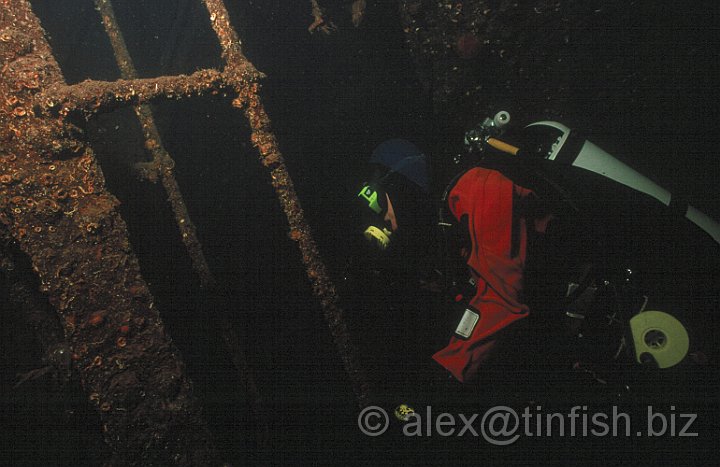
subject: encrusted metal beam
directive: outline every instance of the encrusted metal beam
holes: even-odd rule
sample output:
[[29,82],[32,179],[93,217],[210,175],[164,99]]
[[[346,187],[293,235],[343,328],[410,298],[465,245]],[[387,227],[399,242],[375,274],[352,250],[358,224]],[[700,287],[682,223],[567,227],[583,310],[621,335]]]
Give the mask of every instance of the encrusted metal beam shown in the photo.
[[[175,163],[163,145],[161,136],[155,122],[151,107],[147,104],[138,104],[133,107],[140,122],[145,139],[145,146],[152,156],[152,162],[141,165],[142,171],[147,179],[154,180],[160,179],[166,192],[177,223],[179,232],[203,287],[211,289],[211,293],[215,292],[216,281],[205,259],[200,242],[196,234],[196,230],[185,205],[179,186],[173,174]],[[218,325],[218,331],[235,367],[237,378],[242,382],[249,404],[259,422],[258,431],[265,434],[268,430],[268,425],[262,405],[262,399],[248,365],[246,356],[242,343],[233,329],[232,323],[222,317]],[[110,0],[95,0],[96,9],[100,12],[105,30],[109,37],[123,79],[137,79],[137,73],[114,14],[114,10]],[[265,440],[259,436],[260,443]]]
[[[40,93],[47,99],[49,88],[62,89],[64,80],[39,22],[27,0],[0,0],[2,7],[0,14],[0,167],[0,221],[30,260],[41,284],[40,288],[55,308],[72,352],[72,357],[83,387],[100,414],[105,440],[111,449],[112,464],[163,465],[211,465],[218,461],[210,434],[177,350],[166,333],[150,292],[140,273],[138,262],[129,245],[127,227],[117,211],[118,200],[105,189],[104,177],[91,149],[78,136],[77,130],[64,118],[33,104]],[[137,84],[128,83],[129,88],[136,89]]]
[[[190,74],[137,80],[128,56],[118,55],[127,79],[111,82],[87,81],[68,87],[44,37],[44,33],[27,0],[0,0],[4,8],[0,15],[0,57],[3,61],[0,83],[0,221],[31,260],[45,293],[59,315],[84,387],[101,413],[106,441],[112,447],[114,463],[213,464],[216,453],[177,351],[165,334],[160,318],[128,242],[126,226],[116,210],[118,201],[105,190],[103,176],[91,149],[79,137],[80,133],[66,117],[79,112],[86,117],[127,104],[137,106],[139,118],[152,122],[142,104],[156,98],[179,98],[230,89],[237,94],[231,105],[243,109],[251,129],[251,141],[257,149],[289,223],[289,237],[298,244],[313,290],[322,307],[332,335],[361,406],[369,404],[368,387],[334,287],[312,237],[260,97],[258,80],[264,76],[244,57],[238,35],[232,27],[222,0],[204,0],[225,61],[224,71],[203,70]],[[152,124],[144,125],[148,146],[160,171],[173,169],[171,160],[159,151]],[[111,15],[102,14],[111,38],[122,39]],[[175,211],[179,225],[189,221],[186,209]],[[247,389],[251,398],[259,397],[250,380]],[[178,193],[177,184],[171,184],[167,193]],[[236,348],[236,337],[225,336]]]
[[[145,170],[147,178],[155,179],[159,178],[166,192],[183,242],[191,259],[193,267],[199,277],[202,287],[211,287],[215,285],[215,280],[206,261],[201,244],[196,233],[196,229],[185,204],[181,191],[173,173],[175,162],[165,148],[149,104],[138,104],[133,107],[140,122],[145,140],[145,146],[152,156],[151,172],[147,173],[147,165]],[[137,73],[129,53],[121,31],[118,27],[112,4],[109,0],[95,0],[96,9],[100,12],[105,30],[109,37],[123,79],[137,79]]]
[[[238,96],[233,102],[233,106],[243,109],[250,126],[252,143],[258,149],[261,163],[269,169],[272,185],[288,220],[290,238],[297,243],[314,293],[319,300],[332,335],[361,407],[369,405],[369,389],[366,377],[358,356],[357,349],[350,335],[334,284],[330,278],[305,218],[291,178],[271,128],[271,121],[259,96],[260,84],[242,79],[237,81],[236,89]],[[222,0],[203,0],[209,12],[212,26],[218,36],[226,63],[226,70],[255,70],[242,53],[240,40],[230,22],[228,13]]]
[[214,92],[224,89],[231,89],[233,85],[222,72],[212,69],[198,70],[190,75],[165,76],[143,79],[121,79],[113,82],[88,80],[70,86],[62,82],[53,83],[34,96],[33,103],[42,109],[64,116],[71,112],[81,112],[87,118],[99,112],[106,112],[122,106],[143,104],[157,98],[177,99]]

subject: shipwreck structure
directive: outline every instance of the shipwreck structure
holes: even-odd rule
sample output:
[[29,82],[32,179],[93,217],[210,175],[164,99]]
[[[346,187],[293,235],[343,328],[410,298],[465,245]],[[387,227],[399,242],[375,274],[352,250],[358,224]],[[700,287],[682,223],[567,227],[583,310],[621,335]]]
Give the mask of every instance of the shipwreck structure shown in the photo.
[[[71,69],[61,70],[63,31],[41,14],[62,11],[57,1],[0,0],[0,286],[6,285],[7,307],[40,344],[46,367],[22,374],[0,389],[17,385],[13,395],[23,394],[31,381],[55,371],[73,382],[63,388],[85,402],[77,417],[104,441],[87,440],[87,450],[110,465],[217,465],[250,457],[259,466],[275,447],[320,457],[340,448],[351,456],[370,452],[374,464],[378,455],[391,455],[397,440],[359,436],[355,409],[381,403],[382,385],[392,378],[410,353],[418,354],[419,333],[404,333],[407,321],[401,313],[389,313],[387,303],[374,303],[364,281],[350,281],[342,256],[349,249],[344,222],[315,222],[314,240],[308,220],[341,204],[343,183],[354,177],[375,144],[391,136],[422,139],[433,158],[433,172],[456,171],[452,158],[462,144],[462,133],[501,108],[513,112],[513,120],[568,119],[579,127],[627,141],[627,152],[665,167],[684,186],[716,186],[706,155],[715,149],[716,108],[706,104],[715,74],[698,72],[717,47],[703,1],[690,9],[672,3],[672,10],[640,2],[306,0],[226,3],[223,0],[180,0],[162,56],[151,58],[192,67],[143,75],[140,48],[157,29],[131,31],[123,20],[146,12],[134,2],[68,2],[85,12],[108,39],[92,51],[112,52],[120,77],[115,82],[95,79],[74,83]],[[202,324],[213,328],[210,338],[201,332],[174,333],[173,320],[182,321],[163,301],[163,289],[135,239],[135,211],[119,189],[112,165],[122,157],[122,170],[133,167],[129,176],[155,185],[137,196],[145,202],[148,191],[168,199],[162,219],[153,198],[139,215],[151,227],[163,222],[157,241],[172,244],[174,265],[193,279],[195,288],[225,304],[247,303],[224,298],[224,273],[240,284],[231,293],[253,295],[252,287],[267,287],[246,302],[255,304],[271,294],[281,295],[258,273],[249,287],[238,264],[250,264],[251,257],[218,261],[206,223],[226,214],[224,206],[205,219],[184,177],[184,162],[161,119],[163,108],[185,109],[212,102],[213,123],[232,115],[243,120],[232,145],[240,146],[221,155],[237,161],[251,152],[260,176],[245,176],[245,166],[227,176],[233,189],[251,179],[261,185],[278,218],[243,232],[223,226],[222,242],[235,242],[233,235],[266,236],[282,241],[270,261],[262,256],[280,244],[256,253],[264,261],[291,270],[283,304],[295,307],[271,315],[225,308],[188,325]],[[220,372],[234,372],[212,401],[203,398],[202,379],[181,340],[217,339],[224,360]],[[119,116],[145,148],[130,155],[132,141],[106,152],[112,136],[105,123]],[[240,431],[223,438],[212,410],[253,425],[254,432]],[[713,257],[697,261],[708,291],[718,286]],[[139,2],[164,18],[169,13],[162,2]],[[200,47],[181,19],[204,29]],[[231,219],[269,218],[263,207]],[[279,141],[303,156],[284,159]],[[322,309],[329,332],[308,313]],[[402,333],[414,340],[409,345],[388,343]],[[206,158],[216,181],[220,157]],[[677,274],[661,275],[668,287],[677,287]],[[195,62],[199,55],[216,51],[217,60]],[[263,243],[237,239],[246,252]],[[429,448],[410,449],[427,464]],[[71,50],[74,61],[98,58]],[[684,157],[655,158],[673,148]],[[227,440],[258,444],[245,451]],[[225,133],[201,150],[225,144]],[[333,193],[322,191],[329,177],[333,177]],[[716,198],[706,197],[704,207],[717,208]],[[697,301],[710,311],[717,299]],[[465,451],[478,463],[476,446]],[[270,428],[283,428],[269,443]],[[241,332],[246,317],[251,337]],[[207,188],[214,196],[221,190],[216,185]],[[716,389],[714,372],[707,389]]]
[[[123,77],[116,82],[88,81],[68,86],[28,0],[2,0],[0,19],[0,229],[6,245],[15,244],[29,258],[43,293],[54,309],[64,332],[56,332],[53,323],[37,318],[32,320],[48,353],[68,359],[79,377],[86,396],[97,409],[104,438],[112,453],[113,463],[209,465],[218,460],[212,437],[178,351],[164,329],[162,319],[129,242],[127,227],[117,210],[118,200],[107,190],[103,173],[88,142],[72,119],[85,118],[123,106],[133,106],[141,125],[151,160],[137,167],[144,178],[162,182],[184,244],[202,286],[212,290],[215,283],[173,173],[174,162],[164,147],[148,103],[155,99],[174,99],[220,92],[235,95],[231,105],[243,110],[251,131],[251,139],[287,218],[288,237],[298,245],[313,291],[322,307],[360,405],[367,404],[368,390],[345,325],[336,293],[308,227],[259,94],[263,75],[246,59],[222,0],[202,1],[222,49],[223,69],[204,69],[188,75],[138,79],[109,0],[95,0]],[[246,369],[244,353],[229,325],[223,337],[237,370],[244,375],[248,397],[256,401],[260,398]]]

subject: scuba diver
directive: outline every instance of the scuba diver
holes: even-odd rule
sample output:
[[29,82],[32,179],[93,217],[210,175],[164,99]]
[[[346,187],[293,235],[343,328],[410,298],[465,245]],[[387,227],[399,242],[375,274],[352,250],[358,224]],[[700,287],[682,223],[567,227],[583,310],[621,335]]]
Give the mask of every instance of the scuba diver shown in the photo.
[[[370,162],[376,170],[356,196],[362,206],[364,237],[382,253],[387,264],[397,264],[413,258],[422,262],[404,270],[432,269],[432,263],[445,263],[445,267],[437,268],[444,291],[463,310],[446,313],[438,320],[451,319],[450,337],[434,351],[431,359],[460,383],[477,381],[488,364],[507,369],[515,357],[523,358],[530,351],[522,348],[522,336],[531,309],[526,292],[529,249],[536,243],[542,244],[547,231],[570,213],[579,214],[589,186],[595,186],[609,206],[616,202],[625,206],[629,199],[652,206],[647,210],[655,212],[657,202],[675,217],[684,217],[707,234],[716,243],[720,243],[720,227],[715,221],[691,206],[672,197],[670,193],[563,125],[555,122],[539,122],[526,126],[516,145],[500,139],[510,118],[508,112],[501,112],[465,134],[466,156],[459,163],[459,172],[445,188],[436,218],[430,193],[431,178],[428,157],[411,142],[400,139],[385,141],[373,151]],[[663,312],[648,312],[630,322],[636,361],[665,368],[679,363],[688,353],[687,333],[675,318]],[[563,293],[550,296],[568,310],[599,288],[582,278],[562,282]],[[440,228],[440,258],[428,253],[435,228],[434,223]],[[467,272],[458,276],[452,258],[458,258]],[[652,328],[661,336],[659,341],[651,341],[646,330]],[[567,316],[584,319],[581,313],[567,311]],[[645,311],[646,299],[637,311]]]
[[[460,382],[475,380],[482,364],[494,354],[501,331],[527,316],[529,309],[522,299],[522,286],[528,235],[543,231],[550,216],[540,210],[531,190],[514,183],[498,171],[478,166],[463,172],[450,183],[443,198],[453,223],[463,227],[459,233],[467,242],[457,241],[458,251],[470,272],[469,285],[474,289],[450,339],[446,346],[435,353],[432,358]],[[374,176],[358,194],[367,215],[365,237],[392,258],[389,262],[402,261],[426,248],[431,236],[434,209],[429,194],[429,166],[426,156],[409,141],[394,139],[380,144],[373,152],[370,162],[377,166]],[[453,296],[458,302],[465,299],[459,288]],[[443,224],[450,225],[445,218]],[[422,258],[433,258],[426,254]]]

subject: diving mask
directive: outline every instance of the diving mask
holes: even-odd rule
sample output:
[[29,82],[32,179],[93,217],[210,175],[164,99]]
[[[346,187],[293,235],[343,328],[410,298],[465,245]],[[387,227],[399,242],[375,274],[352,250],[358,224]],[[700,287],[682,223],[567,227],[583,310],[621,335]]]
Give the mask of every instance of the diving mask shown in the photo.
[[362,216],[363,220],[365,238],[376,246],[382,251],[385,251],[391,243],[392,231],[384,217],[387,212],[386,193],[374,183],[366,183],[360,191],[357,196],[364,208]]

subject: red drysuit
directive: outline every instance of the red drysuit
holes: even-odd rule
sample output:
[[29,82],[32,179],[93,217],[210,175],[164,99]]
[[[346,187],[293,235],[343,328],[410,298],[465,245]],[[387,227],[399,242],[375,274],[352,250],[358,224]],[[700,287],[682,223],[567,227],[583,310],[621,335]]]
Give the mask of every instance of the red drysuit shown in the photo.
[[[472,245],[466,261],[476,282],[476,292],[454,335],[447,346],[433,355],[433,359],[447,369],[460,381],[471,380],[477,373],[479,367],[488,357],[496,342],[492,335],[528,314],[528,307],[521,300],[521,295],[527,243],[527,224],[529,220],[524,213],[518,211],[515,201],[533,195],[532,191],[517,185],[497,171],[477,167],[470,170],[461,176],[449,193],[447,202],[451,213],[459,220],[466,215]],[[542,232],[548,219],[534,221],[534,228]]]

